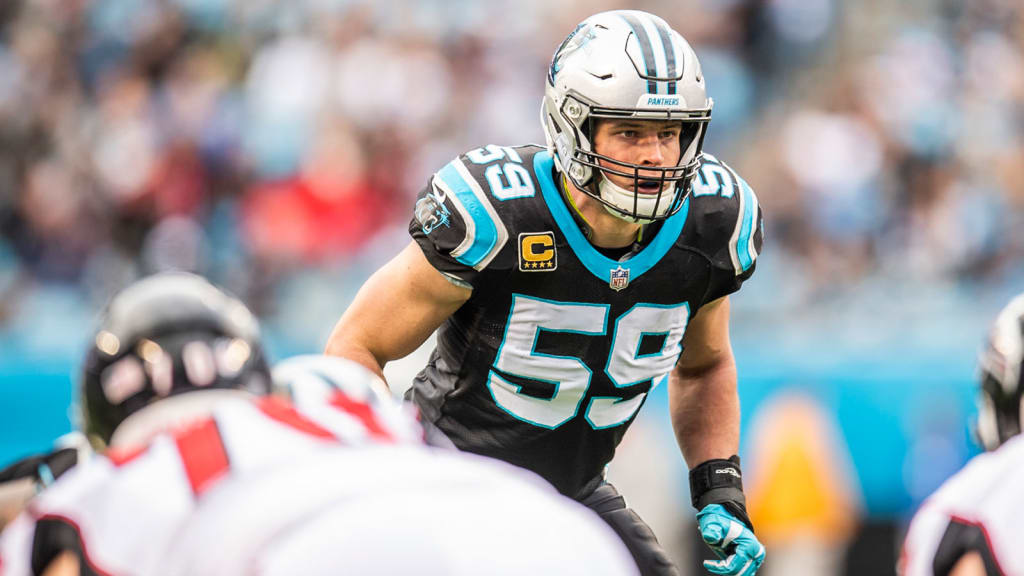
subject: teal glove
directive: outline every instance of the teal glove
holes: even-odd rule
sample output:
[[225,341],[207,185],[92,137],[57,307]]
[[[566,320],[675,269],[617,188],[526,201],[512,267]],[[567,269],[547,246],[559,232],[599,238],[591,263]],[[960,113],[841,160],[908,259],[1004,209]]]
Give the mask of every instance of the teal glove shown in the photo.
[[704,562],[704,567],[713,574],[736,576],[754,576],[766,557],[765,549],[748,527],[718,504],[711,504],[704,507],[697,515],[700,533],[703,539],[721,560]]

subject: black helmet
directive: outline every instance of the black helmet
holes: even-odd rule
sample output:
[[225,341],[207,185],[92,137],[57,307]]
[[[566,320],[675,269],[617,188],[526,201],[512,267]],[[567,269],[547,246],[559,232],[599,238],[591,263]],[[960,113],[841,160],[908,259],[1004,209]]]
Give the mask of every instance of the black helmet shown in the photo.
[[171,272],[150,276],[131,285],[116,295],[108,305],[85,359],[82,397],[85,432],[108,444],[114,431],[128,416],[159,399],[199,389],[239,389],[262,395],[270,392],[270,376],[260,341],[258,321],[238,299],[228,295],[201,277],[183,272]]
[[991,328],[988,339],[979,361],[981,391],[977,431],[978,437],[986,450],[994,450],[1009,439],[1021,432],[1022,413],[1024,413],[1024,293],[1010,302],[1000,313]]

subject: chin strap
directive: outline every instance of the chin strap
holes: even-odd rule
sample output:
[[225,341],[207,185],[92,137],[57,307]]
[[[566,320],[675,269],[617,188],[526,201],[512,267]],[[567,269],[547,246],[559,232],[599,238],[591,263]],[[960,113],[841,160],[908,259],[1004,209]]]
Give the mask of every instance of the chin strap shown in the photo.
[[[613,195],[616,194],[624,196],[628,196],[630,191],[616,184],[607,178],[600,176],[597,185],[598,195],[603,199],[608,200],[604,196],[604,190],[607,189],[611,190]],[[604,203],[605,210],[610,214],[615,217],[630,223],[643,223],[644,219],[635,218],[622,213]]]
[[[602,174],[596,186],[598,196],[602,198],[605,202],[612,202],[605,194],[607,191],[607,196],[627,198],[631,196],[636,197],[636,193],[616,184]],[[631,223],[637,223],[643,225],[648,225],[658,218],[647,218],[639,216],[630,216],[618,211],[610,205],[606,203],[605,208],[610,214],[618,218]],[[671,207],[672,199],[666,201],[666,211]],[[660,197],[666,192],[663,187],[658,197]],[[674,189],[675,185],[669,184]]]
[[570,184],[564,174],[562,174],[563,194],[576,216],[583,226],[582,227],[586,237],[590,237],[590,231],[592,227],[579,209],[570,191]]

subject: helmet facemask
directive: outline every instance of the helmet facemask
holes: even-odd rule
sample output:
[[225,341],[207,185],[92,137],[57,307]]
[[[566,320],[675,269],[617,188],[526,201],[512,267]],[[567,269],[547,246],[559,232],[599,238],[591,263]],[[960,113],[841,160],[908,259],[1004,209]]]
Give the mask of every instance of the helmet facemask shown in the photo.
[[[592,194],[614,215],[632,222],[649,222],[670,217],[681,209],[700,164],[700,152],[706,119],[682,121],[667,114],[665,119],[642,117],[640,122],[679,122],[679,157],[672,166],[659,166],[630,163],[593,151],[593,137],[596,133],[597,123],[602,120],[610,121],[634,118],[600,110],[594,110],[587,120],[587,139],[591,141],[590,150],[577,149],[573,157],[575,162],[595,170],[597,177],[593,177],[588,185],[580,186],[578,182],[572,182],[578,187]],[[626,179],[629,187],[625,188],[615,183],[608,175]]]
[[129,418],[158,401],[198,390],[229,389],[260,395],[270,393],[270,374],[263,353],[257,320],[241,302],[218,289],[201,277],[181,272],[166,272],[142,279],[117,294],[107,306],[92,345],[88,349],[83,367],[81,392],[83,428],[98,447],[110,443],[117,428]]

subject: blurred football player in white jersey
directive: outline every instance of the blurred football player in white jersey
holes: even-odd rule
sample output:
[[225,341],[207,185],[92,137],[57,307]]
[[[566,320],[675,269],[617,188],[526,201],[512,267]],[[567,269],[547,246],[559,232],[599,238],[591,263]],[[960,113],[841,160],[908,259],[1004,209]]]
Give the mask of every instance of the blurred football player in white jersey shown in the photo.
[[[425,450],[414,406],[392,399],[381,379],[356,363],[329,356],[301,356],[279,363],[273,371],[275,387],[293,400],[296,412],[331,431],[342,443],[309,453],[274,456],[274,464],[252,469],[253,473],[233,472],[207,491],[157,565],[166,576],[224,576],[257,573],[269,576],[349,574],[492,575],[547,574],[636,574],[631,556],[612,531],[593,512],[565,498],[537,476],[501,462],[447,450]],[[250,445],[253,450],[265,450],[262,442]]]
[[980,360],[981,389],[977,434],[987,452],[977,456],[926,500],[910,525],[900,560],[899,571],[903,576],[983,576],[1024,574],[1024,547],[1021,535],[1024,524],[1024,441],[1020,433],[1024,414],[1024,293],[1015,298],[997,317]]
[[[295,401],[265,395],[272,389],[251,315],[241,304],[197,277],[176,275],[148,279],[114,299],[86,366],[85,428],[111,449],[74,469],[41,494],[0,538],[0,572],[3,576],[101,574],[250,574],[254,566],[269,574],[315,573],[313,569],[370,574],[407,573],[395,560],[426,574],[502,573],[635,574],[631,557],[613,533],[593,513],[565,499],[533,475],[489,460],[425,448],[415,409],[391,398],[379,378],[352,362],[320,356],[295,358],[279,365],[274,387]],[[442,531],[424,521],[443,501],[449,526]],[[375,552],[387,542],[404,550],[384,563]],[[116,376],[124,358],[132,358],[139,370]],[[335,540],[346,524],[356,528],[345,544]],[[389,488],[412,481],[416,489],[392,494]],[[138,395],[148,396],[127,409],[124,404]]]
[[[83,540],[94,535],[109,538],[114,531],[127,543],[151,533],[140,528],[156,516],[142,512],[169,502],[158,498],[141,498],[146,491],[126,489],[123,498],[107,489],[121,462],[160,431],[207,416],[214,407],[225,402],[247,403],[253,397],[270,394],[270,374],[263,355],[257,320],[243,304],[200,277],[176,272],[155,275],[136,282],[116,295],[108,305],[84,360],[81,397],[85,432],[96,449],[110,448],[108,456],[92,459],[69,472],[33,502],[4,532],[0,547],[0,574],[40,574],[49,566],[84,566],[82,573],[90,573],[84,558]],[[52,470],[51,459],[44,458],[45,470]]]
[[[118,442],[137,440],[149,429],[160,430],[165,422],[172,423],[209,409],[211,398],[236,394],[224,390],[238,388],[262,394],[269,391],[269,375],[260,349],[257,322],[242,304],[193,274],[175,272],[155,275],[133,284],[110,303],[85,359],[82,402],[89,411],[87,435],[77,430],[58,438],[51,452],[26,457],[0,470],[0,530],[32,495],[42,490],[91,454],[93,448],[104,448],[111,444],[113,423],[121,423]],[[180,397],[182,392],[216,390],[213,395]],[[172,401],[153,407],[154,401],[173,397]]]

